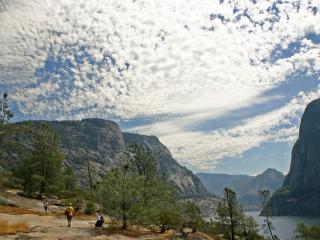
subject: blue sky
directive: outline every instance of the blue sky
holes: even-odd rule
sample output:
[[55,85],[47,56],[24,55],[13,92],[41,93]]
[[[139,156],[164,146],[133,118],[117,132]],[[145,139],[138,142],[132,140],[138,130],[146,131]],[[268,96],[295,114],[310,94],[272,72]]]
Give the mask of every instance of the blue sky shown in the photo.
[[217,0],[164,0],[160,2],[143,0],[135,1],[98,1],[72,0],[62,1],[20,0],[14,1],[0,0],[0,92],[9,92],[12,107],[15,113],[15,121],[30,119],[80,119],[90,117],[99,117],[116,121],[124,131],[158,136],[180,163],[197,172],[214,172],[256,174],[271,166],[285,173],[289,169],[291,147],[298,137],[298,130],[304,107],[311,101],[319,97],[320,55],[320,1],[238,0],[223,1]]

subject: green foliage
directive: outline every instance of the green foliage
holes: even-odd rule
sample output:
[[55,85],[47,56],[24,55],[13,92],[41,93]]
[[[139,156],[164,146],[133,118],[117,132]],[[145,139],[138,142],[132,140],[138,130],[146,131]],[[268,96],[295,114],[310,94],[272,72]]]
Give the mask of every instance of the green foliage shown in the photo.
[[0,206],[10,206],[10,204],[7,199],[1,198],[0,196]]
[[305,224],[301,223],[302,224],[298,224],[297,228],[295,231],[295,235],[294,239],[297,240],[318,240],[320,235],[320,225],[314,226],[306,226]]
[[218,222],[214,223],[215,232],[223,234],[229,239],[235,239],[236,235],[241,237],[247,240],[254,240],[263,239],[258,233],[258,225],[255,220],[251,217],[245,215],[242,208],[238,203],[236,193],[229,188],[225,188],[224,199],[219,203],[216,211]]
[[77,212],[84,209],[86,200],[88,199],[88,194],[83,190],[79,189],[75,189],[73,192],[72,196],[68,198],[64,199],[63,204],[64,205],[68,205],[71,203],[74,208],[75,211]]
[[63,184],[64,194],[62,194],[66,197],[74,195],[76,190],[78,186],[77,183],[77,178],[74,172],[71,167],[67,166],[64,166],[63,169],[62,174],[63,180]]
[[13,175],[14,174],[10,171],[0,168],[0,190],[6,188],[20,188],[22,184],[21,180]]
[[9,121],[13,116],[14,115],[12,111],[9,109],[8,98],[8,94],[6,93],[4,93],[2,97],[2,99],[0,99],[0,124],[4,124],[2,125],[9,123]]
[[156,171],[157,163],[154,156],[150,150],[148,148],[146,151],[142,145],[135,144],[131,144],[130,146],[129,144],[128,150],[132,157],[130,166],[133,172],[137,174],[138,175],[143,176],[145,177],[147,181],[153,178],[157,173]]
[[159,219],[159,212],[154,208],[156,199],[160,200],[162,196],[167,196],[168,192],[168,187],[166,183],[157,176],[156,167],[156,160],[149,150],[145,151],[144,147],[134,144],[128,147],[128,150],[124,151],[120,154],[120,166],[110,171],[99,186],[100,197],[103,206],[111,216],[118,218],[122,220],[122,228],[126,230],[129,221],[133,223],[137,223],[150,222],[151,219]]
[[[203,224],[203,220],[199,209],[194,203],[188,202],[179,202],[178,208],[179,220],[177,224],[177,230],[181,233],[182,237],[186,238],[189,233],[195,233],[198,229]],[[192,230],[186,232],[185,230],[186,228],[190,228]]]
[[[102,205],[111,216],[122,220],[122,228],[126,228],[129,222],[147,226],[157,226],[163,232],[169,229],[177,228],[186,223],[182,221],[182,205],[176,201],[174,192],[165,180],[158,176],[156,169],[157,163],[152,153],[141,146],[134,144],[129,146],[128,151],[122,152],[120,161],[121,163],[119,167],[110,171],[105,177],[99,186],[100,197]],[[191,225],[191,215],[190,219],[186,217],[183,219],[189,219]]]
[[153,183],[148,188],[150,191],[147,196],[147,200],[141,207],[141,217],[139,224],[146,225],[146,226],[150,225],[154,225],[159,227],[160,231],[164,232],[167,230],[176,228],[177,224],[180,220],[180,216],[178,211],[179,205],[174,195],[173,191],[163,179],[159,178],[155,178]]
[[88,215],[92,215],[96,212],[97,208],[95,204],[91,202],[87,202],[84,212],[84,213]]
[[63,155],[60,149],[59,141],[57,135],[49,128],[47,124],[44,124],[34,130],[33,135],[33,146],[31,151],[31,155],[23,160],[17,173],[23,181],[23,190],[25,195],[28,196],[48,194],[60,195],[64,189],[63,184],[63,178],[61,172],[61,164],[63,157]]
[[6,93],[5,92],[0,100],[0,165],[2,164],[5,157],[6,153],[14,151],[16,153],[22,153],[23,147],[23,145],[18,141],[14,141],[16,140],[12,137],[17,134],[22,133],[26,133],[31,131],[31,129],[28,123],[14,124],[10,123],[10,120],[13,116],[13,112],[10,110],[8,102],[8,94]]
[[112,216],[118,218],[122,219],[122,228],[125,229],[127,228],[128,221],[133,221],[137,220],[140,214],[139,213],[140,204],[142,203],[143,194],[143,178],[139,176],[134,176],[129,170],[129,166],[125,164],[121,168],[115,169],[109,172],[104,179],[100,185],[100,190],[101,194],[102,204],[105,210]]
[[236,193],[232,190],[228,188],[225,188],[224,193],[224,197],[223,201],[219,203],[217,210],[218,217],[225,229],[223,229],[225,234],[230,235],[231,235],[232,240],[236,239],[235,238],[236,232],[238,227],[239,227],[241,212],[238,203],[236,195]]

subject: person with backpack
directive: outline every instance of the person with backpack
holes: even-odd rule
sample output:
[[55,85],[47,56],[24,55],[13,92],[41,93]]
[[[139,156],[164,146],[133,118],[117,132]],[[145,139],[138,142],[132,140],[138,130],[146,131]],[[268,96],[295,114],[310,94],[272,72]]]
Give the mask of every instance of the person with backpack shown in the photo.
[[102,227],[104,223],[104,221],[105,221],[103,216],[100,212],[100,210],[97,210],[96,213],[96,220],[95,227],[99,228],[100,235],[101,233],[102,235]]
[[65,213],[65,214],[67,218],[68,223],[68,227],[72,226],[71,225],[71,221],[75,211],[74,212],[74,208],[73,208],[71,203],[68,204],[70,205],[66,208]]

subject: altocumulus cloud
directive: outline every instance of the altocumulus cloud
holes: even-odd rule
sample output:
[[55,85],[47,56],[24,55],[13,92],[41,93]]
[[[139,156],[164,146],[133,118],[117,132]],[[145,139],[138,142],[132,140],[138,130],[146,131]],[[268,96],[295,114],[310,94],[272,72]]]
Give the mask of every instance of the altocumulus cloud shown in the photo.
[[[162,119],[127,130],[156,135],[172,150],[175,157],[189,165],[206,171],[214,168],[216,161],[228,156],[237,156],[249,149],[267,141],[292,141],[297,135],[297,120],[307,102],[319,95],[318,88],[298,94],[278,108],[218,129],[194,130],[193,126],[201,125],[204,121],[222,117],[227,113],[237,109],[249,107],[253,102],[269,102],[263,96],[265,92],[281,85],[291,76],[300,75],[303,82],[303,75],[313,75],[319,78],[320,58],[319,42],[307,36],[320,34],[320,2],[316,0],[286,2],[269,0],[261,1],[165,0],[161,1],[139,0],[108,1],[94,0],[43,1],[39,0],[1,0],[0,8],[0,88],[10,92],[21,113],[26,117],[53,119],[80,119],[86,117],[98,117],[129,120],[141,117],[166,116]],[[288,55],[275,57],[275,50],[281,53],[298,41],[299,49]]]

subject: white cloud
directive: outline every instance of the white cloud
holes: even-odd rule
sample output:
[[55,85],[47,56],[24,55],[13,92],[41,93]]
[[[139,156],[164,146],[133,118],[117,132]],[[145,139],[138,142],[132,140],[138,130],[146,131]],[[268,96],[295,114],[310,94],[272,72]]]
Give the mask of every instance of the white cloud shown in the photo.
[[[139,116],[168,115],[184,115],[165,122],[160,122],[134,130],[158,135],[172,150],[174,155],[192,165],[210,166],[215,164],[206,161],[242,154],[245,150],[271,139],[273,127],[288,117],[281,114],[291,108],[290,104],[230,129],[208,132],[193,132],[188,129],[206,120],[216,118],[228,112],[264,99],[256,99],[266,91],[286,81],[286,77],[305,70],[309,74],[319,71],[320,55],[319,46],[306,39],[305,35],[311,32],[320,34],[319,13],[314,14],[315,7],[319,11],[320,4],[317,0],[293,2],[283,3],[272,0],[258,1],[240,0],[221,3],[210,0],[152,1],[146,0],[132,1],[70,0],[66,1],[16,0],[3,3],[4,9],[0,9],[0,85],[10,90],[21,112],[27,116],[56,119],[89,117],[120,118],[130,119]],[[272,61],[271,53],[279,46],[285,49],[289,44],[302,39],[302,46],[299,52],[288,58]],[[283,138],[289,139],[296,133],[296,125],[282,130]],[[295,96],[299,102],[302,96]]]

